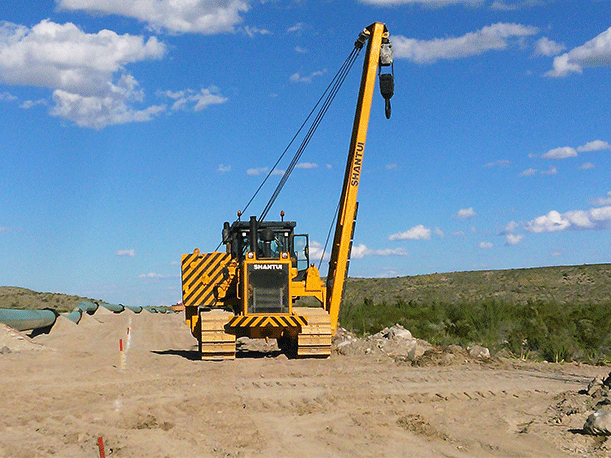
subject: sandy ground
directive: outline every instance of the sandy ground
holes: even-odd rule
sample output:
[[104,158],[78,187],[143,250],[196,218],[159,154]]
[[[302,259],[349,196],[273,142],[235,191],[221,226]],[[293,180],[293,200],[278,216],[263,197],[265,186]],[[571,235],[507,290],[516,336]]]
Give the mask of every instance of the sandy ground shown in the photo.
[[[61,317],[50,334],[28,339],[0,328],[0,457],[99,457],[98,438],[102,436],[107,457],[510,457],[611,456],[611,442],[581,433],[581,428],[590,411],[583,390],[595,375],[608,375],[610,368],[571,364],[537,364],[505,360],[485,363],[474,361],[417,367],[378,355],[334,355],[328,360],[288,360],[285,355],[252,353],[228,362],[196,361],[195,342],[179,315],[98,313],[87,317],[77,326]],[[119,339],[123,339],[124,353],[123,369],[119,349]]]

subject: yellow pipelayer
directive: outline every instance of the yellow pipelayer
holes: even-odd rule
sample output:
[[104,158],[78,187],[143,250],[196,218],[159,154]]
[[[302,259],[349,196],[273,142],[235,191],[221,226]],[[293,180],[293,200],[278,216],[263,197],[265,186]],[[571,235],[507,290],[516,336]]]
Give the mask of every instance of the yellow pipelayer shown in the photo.
[[[202,359],[234,359],[236,337],[247,336],[253,338],[277,338],[280,346],[298,357],[329,357],[331,349],[331,339],[336,330],[345,281],[347,275],[357,207],[357,195],[361,174],[376,73],[380,73],[380,89],[386,101],[386,116],[390,117],[390,102],[394,89],[392,74],[382,73],[381,68],[392,66],[392,54],[386,25],[374,22],[361,33],[355,44],[356,49],[361,49],[367,42],[367,48],[345,174],[339,212],[326,285],[321,279],[318,271],[309,260],[307,236],[294,233],[296,223],[291,221],[257,221],[256,217],[224,224],[223,237],[226,252],[200,253],[197,248],[193,253],[183,255],[181,264],[183,300],[187,322],[193,334],[198,340]],[[295,300],[301,297],[313,297],[321,304],[317,307],[293,307]]]

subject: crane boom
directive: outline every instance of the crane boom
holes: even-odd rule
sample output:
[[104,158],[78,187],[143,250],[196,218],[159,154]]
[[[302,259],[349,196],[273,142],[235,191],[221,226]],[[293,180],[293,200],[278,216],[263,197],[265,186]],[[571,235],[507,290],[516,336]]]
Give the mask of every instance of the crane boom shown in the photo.
[[[330,316],[332,332],[336,331],[342,298],[349,265],[351,248],[357,210],[358,206],[357,197],[361,174],[367,133],[375,83],[375,77],[379,67],[382,44],[384,40],[388,41],[388,31],[385,25],[381,23],[374,23],[365,29],[359,38],[368,40],[366,55],[364,61],[361,83],[346,167],[334,239],[327,278],[327,297],[326,306]],[[387,117],[389,113],[388,96],[387,101]]]

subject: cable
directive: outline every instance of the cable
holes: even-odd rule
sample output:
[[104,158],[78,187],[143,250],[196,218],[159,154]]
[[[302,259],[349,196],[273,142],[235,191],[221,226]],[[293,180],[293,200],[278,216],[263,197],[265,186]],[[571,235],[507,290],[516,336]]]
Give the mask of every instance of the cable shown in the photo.
[[[259,221],[263,221],[294,169],[311,139],[328,110],[339,90],[343,84],[359,53],[361,48],[355,47],[352,51],[323,94],[328,94],[325,100],[311,125],[300,146],[293,157],[283,176],[259,218]],[[322,96],[308,117],[309,118],[314,110],[320,103]],[[275,165],[274,168],[282,158],[287,150],[285,151]],[[271,170],[266,179],[271,175]],[[300,130],[304,127],[305,121]],[[291,142],[294,142],[295,136]],[[262,187],[262,184],[257,191]]]

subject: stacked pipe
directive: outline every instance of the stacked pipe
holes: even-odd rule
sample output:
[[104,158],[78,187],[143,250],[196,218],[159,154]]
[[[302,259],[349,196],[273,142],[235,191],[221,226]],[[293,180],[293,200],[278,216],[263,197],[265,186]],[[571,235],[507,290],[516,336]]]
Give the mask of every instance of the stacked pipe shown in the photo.
[[[19,331],[35,330],[48,328],[49,330],[54,325],[59,314],[55,311],[50,309],[36,310],[0,309],[0,322],[13,328]],[[117,304],[101,303],[89,301],[82,301],[72,312],[60,314],[64,317],[77,324],[81,321],[84,312],[90,315],[94,315],[100,306],[114,313],[120,313],[127,309],[137,314],[145,310],[151,313],[168,313],[168,307],[138,306],[126,306],[122,304]]]

